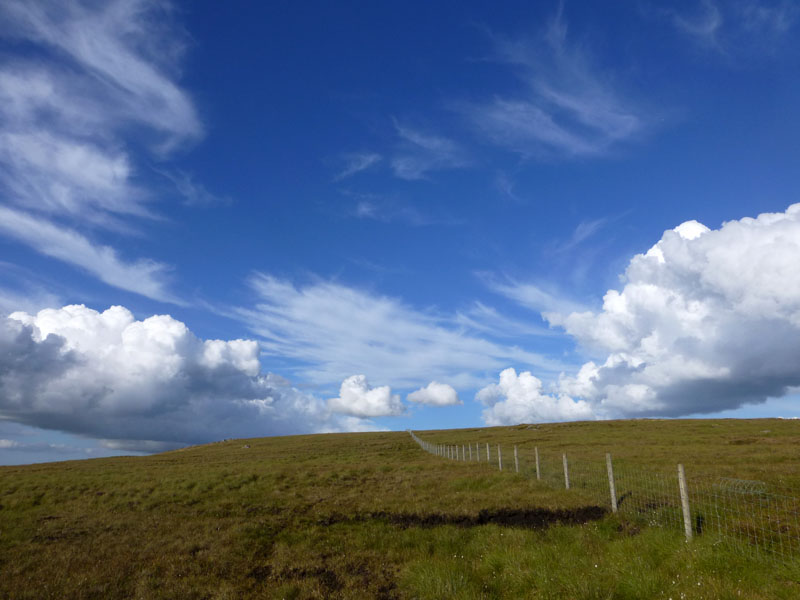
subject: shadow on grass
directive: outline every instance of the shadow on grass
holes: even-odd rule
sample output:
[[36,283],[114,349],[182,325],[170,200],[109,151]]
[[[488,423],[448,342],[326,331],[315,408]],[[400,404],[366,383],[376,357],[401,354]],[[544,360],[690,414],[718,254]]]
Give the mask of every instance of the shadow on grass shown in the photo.
[[586,506],[573,509],[550,510],[541,508],[482,510],[475,515],[461,514],[430,513],[426,514],[406,513],[373,512],[350,516],[335,513],[317,520],[317,525],[328,526],[340,523],[351,523],[378,520],[403,528],[416,527],[427,528],[448,525],[463,527],[473,527],[490,524],[510,527],[530,529],[543,529],[555,524],[577,525],[601,519],[607,512],[604,508],[597,506]]

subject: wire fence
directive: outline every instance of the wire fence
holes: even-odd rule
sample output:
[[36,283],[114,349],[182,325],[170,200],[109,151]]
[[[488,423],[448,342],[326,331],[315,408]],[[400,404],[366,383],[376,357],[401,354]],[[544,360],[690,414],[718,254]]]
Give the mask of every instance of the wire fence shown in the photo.
[[476,463],[539,481],[542,485],[573,490],[627,518],[648,525],[682,530],[688,541],[697,536],[711,537],[715,544],[730,546],[743,553],[755,556],[769,556],[786,563],[800,559],[800,498],[774,493],[764,482],[720,477],[687,476],[681,464],[672,473],[659,471],[622,461],[614,461],[610,454],[596,460],[570,457],[568,453],[540,452],[536,446],[532,455],[519,452],[518,447],[476,442],[465,444],[437,444],[420,439],[414,432],[409,432],[414,440],[427,452],[447,460]]

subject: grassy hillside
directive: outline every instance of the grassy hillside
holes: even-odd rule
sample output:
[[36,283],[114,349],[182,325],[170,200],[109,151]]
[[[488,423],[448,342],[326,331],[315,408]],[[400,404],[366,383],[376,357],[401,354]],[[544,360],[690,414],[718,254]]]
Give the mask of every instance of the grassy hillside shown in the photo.
[[[0,468],[0,598],[698,598],[800,598],[798,565],[774,565],[767,559],[749,559],[700,537],[688,545],[678,532],[621,521],[577,490],[563,491],[483,464],[453,463],[424,453],[405,432],[325,435],[226,441],[148,457],[105,459]],[[491,442],[519,446],[523,458],[537,445],[544,458],[568,451],[571,456],[601,459],[607,450],[623,463],[670,469],[681,460],[692,474],[710,474],[761,480],[782,487],[800,487],[800,422],[777,420],[727,421],[641,421],[562,424],[417,433],[424,439],[439,443]]]

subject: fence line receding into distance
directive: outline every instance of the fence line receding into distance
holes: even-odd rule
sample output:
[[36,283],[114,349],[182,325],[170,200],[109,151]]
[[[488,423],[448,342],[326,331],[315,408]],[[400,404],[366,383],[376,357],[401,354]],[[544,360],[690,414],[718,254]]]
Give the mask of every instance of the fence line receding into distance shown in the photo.
[[[641,519],[650,525],[682,530],[688,542],[695,536],[713,536],[715,543],[726,544],[748,554],[772,556],[787,563],[800,558],[800,498],[770,492],[764,482],[726,478],[688,477],[683,465],[677,465],[673,473],[664,473],[619,461],[615,463],[610,453],[593,461],[568,457],[568,453],[550,456],[535,447],[532,453],[513,445],[514,474],[537,480],[546,485],[579,491],[598,503],[626,516]],[[489,443],[485,443],[485,461],[479,443],[475,443],[474,460],[471,443],[458,445],[437,444],[421,439],[413,432],[409,432],[414,440],[426,451],[436,456],[452,460],[469,461],[479,465],[494,467]],[[496,468],[502,472],[502,449],[498,443]]]

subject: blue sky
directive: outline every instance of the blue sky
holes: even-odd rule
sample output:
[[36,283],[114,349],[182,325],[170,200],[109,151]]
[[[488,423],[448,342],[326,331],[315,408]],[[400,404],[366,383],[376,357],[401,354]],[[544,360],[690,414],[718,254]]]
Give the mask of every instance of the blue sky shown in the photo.
[[70,2],[6,2],[0,13],[0,464],[147,452],[233,437],[324,431],[439,428],[577,419],[718,415],[798,417],[800,347],[800,227],[798,151],[800,90],[800,12],[793,2],[736,1],[503,3],[272,3],[229,5],[132,0]]

